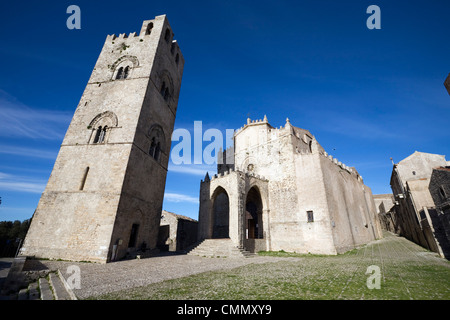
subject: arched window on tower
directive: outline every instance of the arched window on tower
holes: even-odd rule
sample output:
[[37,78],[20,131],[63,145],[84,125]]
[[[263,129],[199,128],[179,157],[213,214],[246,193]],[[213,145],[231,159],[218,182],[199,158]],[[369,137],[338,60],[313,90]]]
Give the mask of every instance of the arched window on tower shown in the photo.
[[116,77],[116,79],[123,79],[123,67],[120,67],[118,70]]
[[159,161],[160,151],[161,153],[161,147],[159,146],[161,146],[160,142],[157,142],[154,155],[154,159],[157,161]]
[[164,38],[167,43],[169,43],[171,35],[170,29],[168,28],[167,27]]
[[151,34],[152,28],[153,28],[153,24],[151,21],[147,26],[145,34],[147,35]]
[[108,127],[106,126],[105,125],[102,129],[102,126],[99,126],[97,129],[95,137],[93,143],[103,143],[105,139],[106,132]]
[[170,96],[169,88],[163,80],[163,82],[161,88],[160,93],[163,97],[165,101],[168,101]]
[[159,162],[161,157],[161,153],[165,152],[164,151],[165,136],[162,127],[156,124],[149,129],[149,133],[148,134],[150,139],[150,143],[149,154],[152,158]]
[[116,115],[110,111],[106,111],[97,115],[89,124],[87,128],[91,131],[88,143],[92,144],[96,144],[107,143],[108,138],[112,128],[117,128],[118,124],[118,120]]
[[95,138],[94,137],[93,143],[98,143],[102,130],[102,126],[99,126],[96,131]]
[[123,79],[126,79],[128,77],[129,73],[129,66],[127,66],[126,68],[125,66],[123,77]]
[[149,151],[150,157],[151,155],[154,159],[155,158],[155,154],[156,146],[155,138],[154,136],[151,140],[151,142]]
[[107,126],[104,126],[100,133],[99,138],[97,143],[102,143],[104,142],[107,129]]

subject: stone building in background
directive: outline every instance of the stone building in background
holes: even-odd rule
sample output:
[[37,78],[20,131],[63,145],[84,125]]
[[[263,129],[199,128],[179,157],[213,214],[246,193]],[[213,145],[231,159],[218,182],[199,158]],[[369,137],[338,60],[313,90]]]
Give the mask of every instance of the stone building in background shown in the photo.
[[389,210],[394,217],[396,233],[430,250],[438,253],[443,257],[450,257],[449,249],[450,233],[449,221],[450,217],[449,207],[450,195],[450,182],[449,167],[450,163],[446,160],[444,155],[416,152],[394,165],[390,182],[394,197],[394,207]]
[[222,243],[252,252],[263,250],[277,251],[282,250],[302,253],[331,254],[341,253],[381,237],[381,231],[371,190],[363,182],[362,178],[355,169],[347,166],[328,154],[309,131],[293,126],[287,118],[284,126],[277,128],[270,125],[266,117],[262,120],[247,120],[247,124],[234,133],[234,148],[228,149],[218,158],[229,159],[228,163],[218,165],[218,174],[210,178],[208,174],[201,183],[200,194],[199,227],[199,240],[229,238],[230,241]]
[[171,142],[171,136],[174,125],[184,65],[184,59],[166,16],[162,15],[143,22],[140,33],[108,35],[63,141],[49,180],[40,200],[20,254],[42,258],[106,262],[119,259],[143,247],[151,250],[156,249]]
[[382,228],[393,233],[397,232],[396,228],[395,215],[392,214],[391,210],[395,204],[394,198],[392,194],[378,194],[374,196],[374,200],[378,215]]
[[197,237],[198,223],[195,219],[163,210],[161,216],[161,220],[158,238],[158,250],[163,251],[182,252],[187,250],[197,242]]

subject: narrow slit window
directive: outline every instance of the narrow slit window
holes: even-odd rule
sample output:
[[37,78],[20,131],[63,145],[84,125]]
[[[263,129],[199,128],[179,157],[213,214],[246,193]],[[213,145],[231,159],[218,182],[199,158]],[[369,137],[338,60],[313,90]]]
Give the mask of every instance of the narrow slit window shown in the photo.
[[307,211],[307,221],[310,222],[314,222],[314,216],[313,211]]
[[85,185],[88,174],[90,168],[88,167],[87,166],[84,172],[83,176],[79,190],[81,191],[84,190]]
[[169,43],[171,35],[170,29],[167,28],[165,33],[165,37],[164,37],[166,42]]

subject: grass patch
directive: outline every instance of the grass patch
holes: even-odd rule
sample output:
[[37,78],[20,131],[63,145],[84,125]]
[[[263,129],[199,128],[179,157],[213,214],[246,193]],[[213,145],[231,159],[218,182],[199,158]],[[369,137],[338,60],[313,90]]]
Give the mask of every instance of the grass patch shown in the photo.
[[[445,260],[425,253],[423,249],[401,238],[392,237],[345,253],[333,256],[314,255],[280,251],[276,252],[259,251],[258,256],[277,257],[297,257],[302,259],[276,259],[267,263],[255,263],[229,270],[207,272],[186,277],[161,282],[141,287],[111,293],[91,298],[92,299],[134,299],[173,300],[210,299],[253,300],[329,299],[387,299],[402,300],[417,299],[450,300],[450,264]],[[380,289],[368,289],[367,282],[370,274],[366,274],[368,267],[374,265],[379,267]]]

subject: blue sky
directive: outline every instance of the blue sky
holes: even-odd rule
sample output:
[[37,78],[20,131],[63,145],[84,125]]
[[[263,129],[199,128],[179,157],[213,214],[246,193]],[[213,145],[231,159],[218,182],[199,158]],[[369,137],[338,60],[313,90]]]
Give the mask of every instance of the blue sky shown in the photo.
[[[450,161],[450,97],[442,84],[450,70],[450,1],[309,0],[304,1],[72,1],[1,1],[0,6],[0,60],[2,64],[0,85],[0,220],[23,220],[31,217],[49,177],[60,145],[107,35],[139,31],[143,20],[152,19],[157,15],[167,14],[186,61],[175,127],[192,130],[195,121],[203,121],[203,128],[236,129],[246,123],[246,118],[262,119],[265,114],[273,126],[284,126],[286,117],[296,126],[310,130],[326,150],[345,164],[356,167],[374,194],[390,192],[391,156],[396,163],[416,151],[444,154]],[[199,185],[207,170],[213,173],[215,166],[205,165],[177,166],[170,164],[163,209],[197,218]],[[72,3],[81,8],[81,30],[70,30],[66,28],[67,8]],[[377,4],[381,10],[381,30],[369,30],[366,26],[367,6]]]

